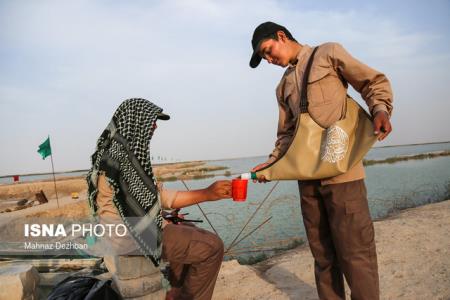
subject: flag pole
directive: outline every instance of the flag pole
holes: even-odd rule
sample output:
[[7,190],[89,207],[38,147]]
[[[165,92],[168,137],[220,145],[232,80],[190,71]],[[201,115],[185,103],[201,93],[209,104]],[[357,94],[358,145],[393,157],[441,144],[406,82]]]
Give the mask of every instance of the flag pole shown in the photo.
[[[52,152],[51,151],[50,158],[51,156],[52,171],[53,175],[54,183],[55,192],[57,201],[57,206],[59,209],[59,201],[57,191],[56,185],[56,181],[54,169],[54,165],[52,156]],[[49,139],[49,136],[48,137]]]

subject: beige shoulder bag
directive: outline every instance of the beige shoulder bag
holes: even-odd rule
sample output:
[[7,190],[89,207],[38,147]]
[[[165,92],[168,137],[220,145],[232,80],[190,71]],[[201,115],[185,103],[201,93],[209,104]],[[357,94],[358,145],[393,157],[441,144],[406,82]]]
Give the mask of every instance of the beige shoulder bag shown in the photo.
[[344,117],[326,129],[318,125],[311,117],[308,112],[307,83],[314,55],[318,48],[317,46],[313,51],[306,67],[302,85],[300,104],[301,108],[296,127],[295,132],[287,151],[274,162],[262,169],[256,172],[256,177],[264,176],[268,180],[307,180],[329,178],[346,172],[362,159],[378,138],[374,135],[371,117],[357,102],[348,96],[346,100],[346,112]]

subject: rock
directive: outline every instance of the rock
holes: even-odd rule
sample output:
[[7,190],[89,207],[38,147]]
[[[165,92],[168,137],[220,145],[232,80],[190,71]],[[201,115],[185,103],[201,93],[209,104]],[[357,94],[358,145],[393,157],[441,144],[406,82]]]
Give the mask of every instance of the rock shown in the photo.
[[31,265],[27,264],[22,264],[20,265],[16,265],[2,266],[0,269],[0,300],[33,300],[37,299],[37,287],[39,283],[39,274],[35,268]]
[[40,203],[38,204],[48,203],[48,200],[44,192],[42,191],[44,190],[40,190],[40,192],[35,194],[36,198],[36,200]]
[[[123,280],[119,279],[115,274],[113,277],[114,287],[119,291],[120,295],[124,298],[132,298],[150,296],[149,294],[159,291],[162,287],[161,282],[161,277],[160,273],[144,276],[138,278]],[[146,297],[142,299],[147,299]]]
[[27,199],[22,199],[18,201],[17,201],[16,205],[18,206],[22,206],[26,204],[28,201]]
[[159,291],[154,293],[148,294],[144,296],[138,297],[134,297],[122,298],[125,300],[158,300],[165,299],[165,294],[167,293],[163,290],[161,290]]
[[71,274],[70,272],[48,272],[44,273],[39,273],[40,281],[39,279],[39,284],[40,286],[44,286],[53,287],[54,286],[68,277],[72,275]]
[[162,298],[150,294],[158,291],[162,288],[161,279],[161,274],[159,268],[155,267],[149,260],[142,256],[104,256],[104,262],[108,270],[112,275],[114,286],[124,299],[140,297],[135,300],[143,300],[156,298],[154,299],[160,299]]
[[117,277],[118,279],[123,280],[137,278],[154,274],[158,274],[158,277],[160,272],[159,268],[155,267],[150,261],[143,256],[104,256],[104,262],[109,272]]
[[104,272],[106,273],[102,273],[96,276],[95,277],[100,280],[107,280],[112,279],[112,274],[109,272]]

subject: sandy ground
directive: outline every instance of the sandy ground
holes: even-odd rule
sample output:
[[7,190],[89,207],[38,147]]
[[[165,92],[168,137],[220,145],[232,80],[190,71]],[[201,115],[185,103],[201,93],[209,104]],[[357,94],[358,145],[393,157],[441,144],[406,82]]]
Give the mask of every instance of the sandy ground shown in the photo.
[[[55,187],[55,182],[51,180],[39,180],[28,182],[21,182],[13,184],[0,184],[0,220],[4,215],[1,213],[21,210],[28,205],[18,205],[18,202],[23,201],[27,204],[34,206],[38,203],[31,203],[36,200],[36,193],[43,191],[48,199],[56,198]],[[174,163],[154,166],[154,174],[158,177],[158,181],[182,179],[187,180],[197,178],[213,176],[209,172],[225,169],[224,167],[207,165],[206,162],[200,161],[195,162]],[[78,193],[80,198],[86,198],[87,186],[86,179],[81,175],[76,177],[56,177],[56,189],[58,194],[58,198],[63,199],[62,202],[66,202],[72,193]],[[46,209],[51,208],[47,205]]]
[[[173,163],[158,165],[153,167],[154,174],[158,181],[168,181],[181,179],[186,180],[209,177],[213,176],[211,172],[223,170],[223,175],[228,176],[230,175],[227,167],[210,165],[202,161],[196,161],[194,162]],[[0,184],[0,212],[6,208],[13,208],[18,200],[24,199],[35,200],[35,194],[42,190],[49,199],[55,197],[55,183],[51,180],[40,180],[29,182],[21,182],[13,184]],[[57,174],[56,179],[56,187],[59,197],[63,197],[69,195],[74,192],[81,193],[85,193],[87,189],[87,184],[84,176],[70,177],[59,177],[59,179]]]
[[[381,299],[441,299],[446,300],[450,299],[450,199],[443,202],[406,210],[393,217],[375,222],[376,240],[379,266]],[[253,266],[241,266],[235,261],[225,262],[221,269],[213,298],[218,300],[237,299],[318,299],[314,280],[313,259],[307,246],[303,246]],[[347,288],[347,299],[351,298]]]
[[26,217],[59,217],[63,216],[70,219],[81,217],[88,215],[90,211],[88,205],[86,193],[85,192],[80,194],[78,199],[72,199],[70,195],[59,196],[58,202],[55,198],[50,198],[48,203],[33,206],[28,208],[5,213],[0,213],[0,228],[4,225],[9,223],[19,218]]

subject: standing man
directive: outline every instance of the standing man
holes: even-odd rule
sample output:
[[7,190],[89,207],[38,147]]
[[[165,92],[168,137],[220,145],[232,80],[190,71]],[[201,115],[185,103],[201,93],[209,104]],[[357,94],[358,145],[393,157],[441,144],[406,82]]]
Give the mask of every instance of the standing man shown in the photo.
[[[343,274],[351,290],[351,299],[379,299],[379,281],[373,224],[369,212],[362,161],[345,173],[331,178],[316,180],[299,181],[302,214],[309,243],[315,262],[315,278],[319,299],[345,299]],[[308,79],[308,112],[314,121],[325,129],[343,117],[347,95],[348,84],[358,91],[367,104],[370,112],[373,117],[374,133],[381,142],[393,129],[389,120],[392,110],[392,93],[389,81],[386,76],[355,59],[338,43],[325,43],[317,49]],[[252,171],[256,171],[270,164],[287,151],[290,142],[294,135],[297,118],[300,113],[301,84],[308,60],[313,51],[312,47],[297,42],[286,28],[273,22],[266,22],[259,25],[254,31],[252,41],[253,52],[250,62],[251,68],[256,68],[263,59],[286,70],[277,87],[276,92],[279,109],[279,121],[275,148],[267,161],[255,167]],[[258,180],[265,181],[265,177]]]

